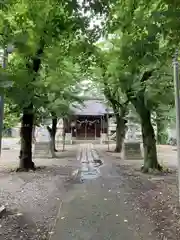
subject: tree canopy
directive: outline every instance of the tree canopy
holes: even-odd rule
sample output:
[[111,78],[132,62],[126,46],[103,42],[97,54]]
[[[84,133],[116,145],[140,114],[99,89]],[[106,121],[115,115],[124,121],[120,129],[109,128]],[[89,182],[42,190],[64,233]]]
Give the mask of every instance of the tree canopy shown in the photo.
[[1,3],[0,8],[0,42],[3,48],[7,48],[8,43],[14,44],[14,51],[10,56],[6,70],[1,69],[0,74],[2,83],[11,81],[11,86],[1,89],[9,100],[18,108],[18,114],[22,114],[20,168],[24,169],[34,168],[31,156],[31,144],[32,128],[35,121],[43,116],[51,116],[53,120],[59,116],[63,117],[68,114],[70,103],[82,100],[79,94],[81,80],[91,80],[101,88],[99,95],[103,93],[113,108],[117,123],[117,143],[116,150],[120,151],[125,136],[126,120],[130,102],[138,115],[141,123],[144,152],[144,172],[151,168],[162,169],[157,160],[156,141],[161,142],[161,138],[156,139],[152,121],[155,115],[159,137],[164,130],[168,119],[169,109],[174,107],[174,98],[171,65],[172,56],[179,45],[179,18],[180,4],[165,0],[153,1],[122,0],[70,1],[49,0],[45,5],[43,1],[27,0],[21,2],[12,0],[7,3]]

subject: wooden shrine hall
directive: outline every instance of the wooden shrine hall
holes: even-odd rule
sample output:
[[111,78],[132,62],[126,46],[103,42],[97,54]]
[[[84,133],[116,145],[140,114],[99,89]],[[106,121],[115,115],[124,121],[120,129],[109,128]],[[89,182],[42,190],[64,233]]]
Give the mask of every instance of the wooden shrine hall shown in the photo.
[[111,109],[107,109],[107,107],[102,101],[98,100],[87,100],[81,105],[75,105],[77,106],[72,109],[73,114],[66,122],[65,132],[71,134],[71,138],[75,140],[93,140],[100,139],[105,133],[107,136],[108,128],[108,121],[109,117],[111,117],[113,113]]

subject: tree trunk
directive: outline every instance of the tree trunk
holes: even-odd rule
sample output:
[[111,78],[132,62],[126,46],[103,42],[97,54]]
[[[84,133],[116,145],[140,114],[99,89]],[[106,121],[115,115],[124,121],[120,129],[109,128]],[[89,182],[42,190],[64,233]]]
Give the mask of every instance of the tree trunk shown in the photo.
[[144,152],[144,165],[142,169],[144,173],[149,171],[149,169],[153,169],[162,170],[162,168],[159,164],[157,158],[157,153],[155,136],[153,127],[151,121],[151,116],[150,112],[144,105],[143,109],[141,105],[141,110],[139,111],[141,119],[142,131],[143,142]]
[[157,132],[156,137],[157,135],[157,143],[160,144],[167,144],[168,136],[166,129],[166,123],[164,118],[158,111],[156,114],[156,120]]
[[50,145],[51,157],[53,158],[57,157],[56,156],[54,148],[55,144],[55,140],[52,136],[51,134],[50,140],[51,138]]
[[[23,109],[23,114],[21,122],[21,129],[20,134],[21,138],[21,142],[20,157],[19,155],[20,161],[20,165],[17,171],[20,170],[27,170],[25,171],[31,170],[29,169],[35,170],[35,166],[33,161],[32,160],[32,135],[34,119],[33,104],[31,103],[28,107]],[[40,68],[41,64],[41,55],[43,54],[45,45],[44,38],[41,38],[39,45],[39,47],[36,52],[35,57],[30,60],[26,65],[27,69],[30,73],[37,74]],[[36,76],[35,74],[34,77],[33,81],[35,80]]]
[[63,132],[63,146],[62,151],[65,151],[65,144],[66,138],[66,134],[67,133]]
[[115,152],[121,153],[122,149],[123,143],[125,136],[126,120],[119,115],[116,115],[116,125],[117,123],[116,128],[116,145]]
[[126,93],[128,98],[131,102],[135,108],[140,117],[141,121],[142,135],[143,140],[144,156],[144,165],[142,168],[143,172],[147,172],[151,169],[156,169],[160,171],[162,170],[162,168],[158,162],[157,157],[156,141],[153,127],[151,121],[151,113],[149,109],[148,108],[147,109],[145,96],[146,86],[144,83],[151,77],[154,71],[154,69],[148,71],[147,72],[146,70],[140,80],[141,86],[139,91],[138,91],[135,96],[134,93],[132,89],[130,88]]
[[65,147],[66,135],[66,122],[64,118],[63,119],[63,129],[62,138],[62,142],[63,146],[62,151],[65,151]]
[[47,129],[49,133],[50,139],[50,147],[51,157],[54,158],[56,157],[55,152],[55,148],[54,150],[55,144],[55,138],[52,133],[52,129],[48,126],[47,125]]
[[50,149],[52,157],[52,158],[56,157],[55,152],[57,152],[55,145],[55,139],[57,127],[57,118],[53,113],[52,115],[52,128],[51,128],[48,126],[47,128],[49,132],[50,138]]
[[23,170],[27,171],[33,169],[31,170],[35,170],[35,166],[33,161],[32,160],[32,139],[33,121],[34,116],[33,112],[33,108],[32,105],[25,109],[23,110],[23,114],[21,122],[21,128],[20,132],[21,142],[20,154],[19,159],[20,157],[20,162],[19,167],[17,171],[23,171]]
[[32,134],[32,143],[36,144],[34,143],[36,143],[36,139],[35,135],[36,127],[37,126],[33,125]]
[[55,144],[55,140],[57,128],[57,118],[55,115],[52,119],[52,135],[51,133],[52,144],[54,151],[57,152],[56,145]]

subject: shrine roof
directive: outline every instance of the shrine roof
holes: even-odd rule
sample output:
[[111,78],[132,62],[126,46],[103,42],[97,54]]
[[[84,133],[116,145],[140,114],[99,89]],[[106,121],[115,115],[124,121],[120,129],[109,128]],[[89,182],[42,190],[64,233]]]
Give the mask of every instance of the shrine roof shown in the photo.
[[71,108],[74,113],[74,115],[78,115],[85,116],[87,115],[96,116],[104,115],[108,113],[111,114],[113,113],[112,109],[108,108],[104,102],[100,100],[85,100],[82,105],[78,104],[77,104]]

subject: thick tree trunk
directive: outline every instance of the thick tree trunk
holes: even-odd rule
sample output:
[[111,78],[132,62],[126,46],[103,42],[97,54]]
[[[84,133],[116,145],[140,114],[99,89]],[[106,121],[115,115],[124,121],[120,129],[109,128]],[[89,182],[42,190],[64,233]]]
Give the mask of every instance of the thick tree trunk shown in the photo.
[[56,145],[55,142],[55,135],[53,133],[51,136],[52,147],[55,153],[56,152],[57,152],[56,146],[54,145]]
[[54,158],[56,157],[55,150],[54,151],[55,142],[55,138],[54,140],[52,136],[49,138],[51,138],[50,145],[51,157]]
[[36,144],[34,143],[36,143],[36,139],[35,134],[36,127],[37,126],[33,125],[32,134],[32,143]]
[[55,140],[57,128],[57,117],[54,116],[52,120],[52,136],[51,134],[52,141],[52,145],[55,152],[57,152],[56,145],[55,144]]
[[48,126],[47,125],[47,129],[49,133],[50,137],[50,147],[51,157],[54,158],[56,157],[55,152],[55,138],[52,133],[52,129]]
[[141,105],[140,115],[141,119],[142,131],[143,142],[144,152],[144,165],[142,169],[144,173],[149,171],[149,169],[153,169],[162,170],[162,168],[159,164],[157,159],[157,155],[156,142],[154,131],[151,121],[151,116],[150,111],[145,108],[145,106],[143,109]]
[[63,144],[62,151],[65,151],[65,144],[66,138],[66,134],[67,133],[63,132]]
[[50,144],[50,148],[52,156],[52,157],[56,157],[55,152],[57,152],[55,144],[55,139],[57,128],[57,117],[53,114],[52,113],[53,118],[52,116],[52,128],[51,128],[48,126],[47,128],[49,132],[50,136],[50,141],[51,139]]
[[168,139],[168,135],[166,129],[166,125],[165,120],[161,114],[157,112],[156,115],[156,120],[157,132],[156,136],[158,145],[159,144],[166,144]]
[[125,136],[126,120],[119,115],[116,115],[116,125],[117,123],[116,130],[116,145],[115,152],[117,152],[121,153],[122,149],[123,143]]
[[148,71],[147,72],[146,70],[140,80],[141,86],[140,90],[134,96],[134,92],[131,88],[126,92],[127,96],[135,108],[140,117],[141,121],[142,133],[144,152],[144,165],[142,168],[143,172],[147,172],[151,169],[156,169],[160,171],[162,170],[162,168],[159,164],[157,159],[157,155],[156,142],[154,130],[151,121],[151,113],[149,109],[147,108],[146,103],[145,97],[146,85],[144,84],[152,75],[154,71],[154,69]]
[[[33,105],[32,103],[25,109],[23,109],[23,114],[21,122],[21,129],[20,133],[21,139],[21,144],[20,157],[19,155],[20,161],[20,165],[18,169],[19,171],[22,170],[27,170],[25,171],[31,170],[29,169],[35,170],[35,166],[33,161],[32,160],[32,135],[34,119]],[[41,62],[41,56],[43,53],[45,45],[44,38],[42,38],[39,43],[39,47],[36,52],[35,57],[30,60],[26,65],[27,69],[30,73],[37,74],[40,68]],[[34,78],[33,81],[34,81],[36,77],[34,74]]]
[[64,118],[63,119],[63,129],[62,138],[62,142],[63,146],[62,151],[65,151],[65,147],[66,137],[66,122]]
[[33,120],[34,116],[33,112],[33,108],[32,105],[25,109],[23,110],[23,114],[21,122],[21,129],[20,134],[21,140],[20,157],[19,155],[20,161],[18,171],[23,171],[23,170],[27,171],[33,169],[31,170],[35,170],[35,166],[33,161],[32,160],[32,138]]

